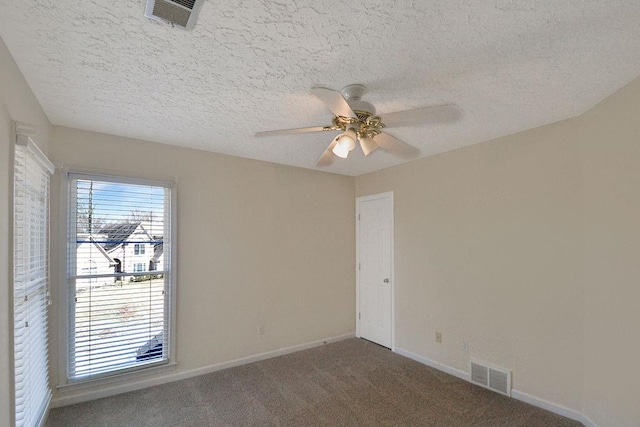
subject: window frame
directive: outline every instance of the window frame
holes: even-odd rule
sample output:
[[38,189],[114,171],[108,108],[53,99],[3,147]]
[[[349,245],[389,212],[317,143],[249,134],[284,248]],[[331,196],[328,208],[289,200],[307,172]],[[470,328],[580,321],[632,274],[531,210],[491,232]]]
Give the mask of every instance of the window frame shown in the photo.
[[[176,309],[176,295],[177,259],[176,255],[177,237],[177,183],[171,180],[149,179],[124,175],[113,175],[83,170],[64,170],[60,178],[60,214],[59,223],[60,237],[58,265],[59,272],[58,307],[57,337],[58,347],[57,351],[58,367],[57,389],[64,392],[96,386],[113,384],[113,381],[122,382],[128,379],[135,380],[137,375],[146,376],[153,372],[163,373],[167,369],[174,370],[176,365]],[[73,315],[70,310],[69,298],[70,290],[68,273],[69,257],[68,243],[70,236],[70,215],[75,213],[70,211],[71,184],[74,179],[103,180],[115,183],[163,187],[170,190],[169,213],[169,248],[164,277],[168,299],[167,330],[169,334],[167,350],[168,356],[166,361],[120,369],[84,378],[69,378],[69,331]]]

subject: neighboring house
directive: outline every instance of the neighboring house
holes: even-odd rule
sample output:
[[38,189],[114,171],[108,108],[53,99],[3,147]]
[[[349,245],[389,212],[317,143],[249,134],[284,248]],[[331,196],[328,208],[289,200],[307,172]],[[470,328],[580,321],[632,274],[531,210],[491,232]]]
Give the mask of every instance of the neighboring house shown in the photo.
[[[86,234],[77,235],[77,249],[76,253],[77,261],[76,274],[79,276],[109,274],[114,272],[115,262],[100,243],[106,237]],[[111,278],[78,278],[76,281],[76,289],[82,290],[88,287],[106,284],[113,281]]]
[[152,236],[140,221],[111,224],[101,228],[100,233],[106,237],[103,241],[103,247],[110,258],[114,260],[114,272],[140,272],[162,270],[163,268],[162,260],[163,246],[163,236]]
[[163,259],[164,261],[163,252],[163,236],[158,237],[154,236],[153,252],[153,256],[150,262],[150,271],[159,270],[161,271],[164,270]]
[[[78,236],[77,261],[77,275],[96,275],[117,273],[140,272],[163,270],[163,236],[151,236],[140,221],[111,224],[103,227],[98,234]],[[76,279],[76,288],[81,289],[91,286],[113,283],[113,278],[99,278],[83,279]],[[122,280],[129,280],[130,276],[123,276]]]

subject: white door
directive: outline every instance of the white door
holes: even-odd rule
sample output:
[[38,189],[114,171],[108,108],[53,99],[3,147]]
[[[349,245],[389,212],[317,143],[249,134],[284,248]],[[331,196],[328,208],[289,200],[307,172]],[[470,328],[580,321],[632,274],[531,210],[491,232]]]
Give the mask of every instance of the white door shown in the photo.
[[377,195],[357,198],[357,289],[357,332],[358,336],[390,348],[392,347],[392,307],[393,285],[392,277],[393,241],[393,193],[385,193]]

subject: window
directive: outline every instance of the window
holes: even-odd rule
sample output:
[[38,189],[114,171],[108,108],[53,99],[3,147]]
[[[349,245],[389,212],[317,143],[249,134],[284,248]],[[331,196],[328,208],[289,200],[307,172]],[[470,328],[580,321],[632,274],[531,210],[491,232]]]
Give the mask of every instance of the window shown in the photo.
[[[171,238],[171,184],[144,182],[111,177],[69,174],[68,313],[67,381],[71,383],[167,362],[170,358],[172,299]],[[158,269],[149,274],[149,257],[143,258],[146,244],[153,249],[153,258]]]
[[49,261],[48,255],[49,180],[54,170],[53,166],[27,136],[19,135],[15,146],[13,204],[14,211],[13,232],[13,296],[14,328],[15,422],[15,426],[34,426],[40,423],[49,403],[51,394],[48,382],[47,318]]

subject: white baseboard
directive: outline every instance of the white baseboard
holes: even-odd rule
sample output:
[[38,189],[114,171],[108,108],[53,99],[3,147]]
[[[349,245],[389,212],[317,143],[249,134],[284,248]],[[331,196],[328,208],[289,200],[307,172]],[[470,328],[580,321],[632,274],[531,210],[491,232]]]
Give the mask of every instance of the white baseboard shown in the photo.
[[136,382],[124,381],[115,385],[101,387],[89,390],[85,389],[74,392],[67,392],[51,401],[51,407],[55,408],[84,402],[128,392],[185,379],[267,359],[292,353],[355,337],[354,333],[328,338],[249,356],[236,359],[183,372],[176,372],[166,375],[156,376],[135,381]]
[[[581,413],[572,409],[563,406],[514,389],[511,389],[511,397],[524,402],[562,416],[582,423],[587,427],[599,427],[592,421]],[[454,368],[429,359],[400,348],[396,348],[395,351],[398,354],[406,357],[428,366],[469,382],[469,376],[468,372]]]
[[421,356],[400,348],[396,348],[394,351],[398,354],[423,364],[441,371],[464,380],[469,381],[469,375],[466,371],[459,370]]
[[513,389],[512,392],[512,397],[521,401],[565,417],[582,423],[587,427],[597,427],[597,425],[587,417],[581,413],[577,411],[535,396]]

